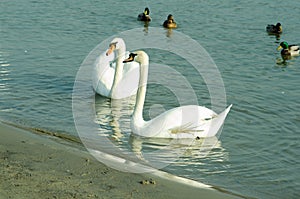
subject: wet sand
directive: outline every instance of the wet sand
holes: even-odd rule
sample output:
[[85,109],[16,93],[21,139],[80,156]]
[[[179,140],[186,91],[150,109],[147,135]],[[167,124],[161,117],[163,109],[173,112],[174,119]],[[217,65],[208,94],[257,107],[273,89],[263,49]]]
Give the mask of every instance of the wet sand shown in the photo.
[[89,154],[83,146],[77,143],[66,141],[53,136],[39,135],[29,131],[14,127],[8,125],[0,122],[0,192],[0,199],[5,199],[9,198],[18,199],[45,199],[49,198],[53,199],[57,198],[62,199],[76,198],[80,199],[89,198],[108,198],[119,199],[134,198],[141,199],[154,198],[158,199],[177,198],[227,199],[240,198],[240,197],[225,193],[198,183],[193,184],[193,180],[185,184],[181,179],[168,174],[161,172],[149,174],[134,174],[121,172],[108,167],[98,161]]

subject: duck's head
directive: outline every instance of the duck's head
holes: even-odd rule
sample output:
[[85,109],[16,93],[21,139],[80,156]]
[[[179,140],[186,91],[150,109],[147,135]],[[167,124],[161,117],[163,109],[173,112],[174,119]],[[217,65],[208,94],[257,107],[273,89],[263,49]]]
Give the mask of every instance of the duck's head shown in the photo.
[[169,14],[167,18],[168,20],[172,20],[173,22],[174,18],[172,14]]
[[146,7],[144,11],[145,16],[146,15],[149,15],[150,13],[150,11],[148,7]]
[[278,28],[280,28],[281,27],[281,23],[277,23],[276,26]]
[[279,46],[278,45],[277,50],[280,50],[281,48],[286,49],[288,49],[288,43],[286,42],[281,42]]
[[282,28],[281,23],[277,23],[275,27],[277,28],[275,29],[279,32],[282,32]]
[[114,39],[113,39],[109,45],[109,47],[106,53],[107,56],[114,52],[115,50],[119,50],[121,48],[125,46],[124,40],[120,38],[116,38]]

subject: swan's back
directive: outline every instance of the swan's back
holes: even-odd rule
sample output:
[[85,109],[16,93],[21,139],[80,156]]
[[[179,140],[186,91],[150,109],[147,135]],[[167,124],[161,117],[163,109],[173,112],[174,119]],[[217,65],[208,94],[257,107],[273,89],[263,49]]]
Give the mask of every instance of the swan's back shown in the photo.
[[115,69],[110,67],[110,61],[111,63],[114,59],[114,56],[106,56],[103,52],[95,62],[94,64],[94,68],[92,76],[94,77],[92,78],[93,84],[94,91],[101,95],[104,96],[108,97],[110,93],[110,89],[111,89],[114,77]]

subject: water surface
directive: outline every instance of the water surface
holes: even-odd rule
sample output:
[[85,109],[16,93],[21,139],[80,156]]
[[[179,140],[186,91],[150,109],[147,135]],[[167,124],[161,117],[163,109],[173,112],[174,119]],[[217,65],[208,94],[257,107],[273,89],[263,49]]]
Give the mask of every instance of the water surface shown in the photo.
[[[94,47],[107,38],[120,32],[135,28],[143,27],[142,23],[136,21],[136,17],[147,5],[150,9],[152,18],[151,27],[160,27],[168,14],[172,13],[179,26],[177,30],[193,38],[203,46],[214,60],[222,76],[226,88],[227,102],[234,105],[227,119],[217,145],[207,156],[203,157],[198,152],[197,147],[192,147],[181,157],[164,169],[171,173],[213,185],[220,188],[249,197],[260,198],[299,198],[300,189],[299,160],[299,116],[300,96],[299,91],[300,59],[296,58],[285,63],[281,63],[281,58],[276,49],[280,42],[300,43],[299,32],[299,16],[300,2],[262,1],[195,1],[180,1],[168,0],[159,2],[143,1],[115,1],[113,4],[107,1],[97,0],[81,1],[77,0],[69,1],[63,0],[57,1],[2,0],[0,8],[0,119],[19,125],[78,136],[74,124],[72,112],[72,92],[77,71],[85,58]],[[136,151],[135,144],[143,142],[146,150],[150,150],[163,144],[130,136],[130,132],[121,132],[121,137],[115,133],[109,106],[110,101],[97,96],[95,108],[108,107],[108,112],[99,116],[106,118],[107,136],[119,147],[129,151]],[[155,86],[149,86],[146,102],[146,110],[145,117],[151,117],[152,104],[163,104],[165,110],[179,105],[170,92]],[[210,107],[210,100],[205,83],[193,84],[200,104]],[[266,34],[265,29],[267,24],[281,22],[284,31],[280,38]],[[168,59],[162,59],[168,55],[150,52],[153,60],[165,63],[182,63],[175,56]],[[193,79],[193,70],[183,63],[176,68],[185,67],[183,71]]]

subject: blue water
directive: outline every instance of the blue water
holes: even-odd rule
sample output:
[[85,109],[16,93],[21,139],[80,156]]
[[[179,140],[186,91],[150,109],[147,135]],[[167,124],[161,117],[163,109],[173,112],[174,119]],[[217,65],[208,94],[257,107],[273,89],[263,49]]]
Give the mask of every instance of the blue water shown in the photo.
[[[275,49],[281,41],[300,44],[299,14],[300,2],[264,1],[198,1],[180,1],[168,0],[159,2],[145,1],[118,1],[111,2],[99,0],[78,1],[57,0],[51,1],[17,0],[1,0],[0,6],[0,120],[32,128],[42,129],[47,131],[78,136],[74,123],[72,111],[72,97],[73,87],[77,72],[85,58],[100,42],[120,32],[135,28],[140,28],[144,25],[136,20],[136,16],[148,5],[150,9],[152,20],[149,27],[160,27],[168,14],[172,12],[178,25],[178,31],[191,37],[203,46],[214,60],[222,76],[226,90],[227,102],[234,105],[226,120],[224,128],[217,145],[207,156],[203,157],[197,153],[197,147],[189,149],[179,160],[163,169],[171,173],[213,185],[222,189],[248,197],[259,198],[300,198],[299,154],[300,102],[299,84],[300,66],[300,57],[282,63],[280,55]],[[107,135],[120,148],[134,151],[134,142],[141,138],[133,138],[128,131],[121,136],[113,134],[115,125],[111,123],[111,116],[109,110],[106,114],[97,115],[99,121],[103,117],[109,121],[104,124]],[[175,107],[179,103],[171,100],[172,94],[154,86],[149,86],[145,108],[149,109],[152,104],[165,104],[164,109]],[[200,103],[210,107],[210,100],[204,82],[194,86]],[[283,25],[283,34],[278,38],[268,35],[265,31],[266,24],[279,22]],[[109,108],[110,100],[96,96],[96,111]],[[150,151],[158,144],[150,140],[143,140]],[[166,56],[152,53],[151,58],[157,61]],[[192,76],[193,72],[187,67],[181,70]],[[175,58],[169,58],[168,62],[181,62]],[[145,117],[151,117],[151,110]]]

